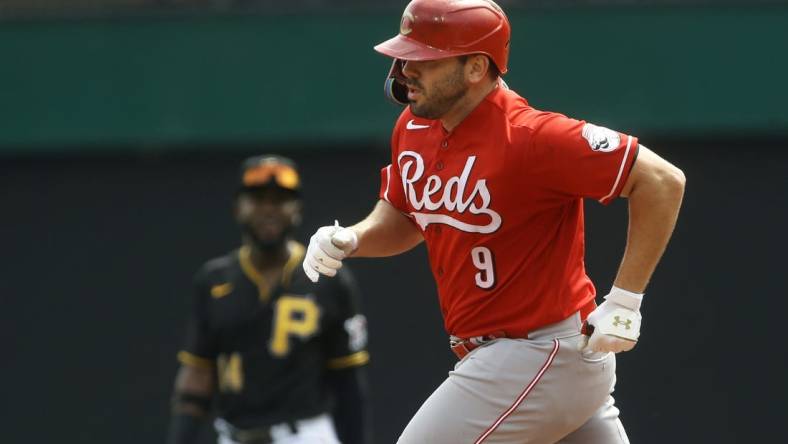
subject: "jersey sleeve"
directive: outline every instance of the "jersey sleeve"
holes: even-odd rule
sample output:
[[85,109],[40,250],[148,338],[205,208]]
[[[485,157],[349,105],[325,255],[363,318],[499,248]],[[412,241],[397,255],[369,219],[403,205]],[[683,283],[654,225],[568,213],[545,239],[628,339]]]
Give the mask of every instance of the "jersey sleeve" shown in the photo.
[[188,321],[185,346],[178,354],[178,359],[183,365],[187,365],[208,368],[213,367],[218,352],[217,337],[210,326],[207,306],[208,298],[208,279],[205,271],[201,270],[194,278],[194,292],[191,309]]
[[337,317],[335,322],[330,325],[325,333],[325,341],[327,362],[325,366],[329,369],[336,370],[364,365],[369,361],[369,355],[367,351],[367,324],[365,316],[360,312],[359,307],[360,292],[354,278],[346,266],[342,268],[334,279],[325,280],[328,284],[323,291],[329,291],[336,301],[337,307]]
[[611,202],[621,191],[635,162],[639,146],[637,138],[580,120],[572,119],[557,113],[546,113],[541,117],[541,121],[535,128],[526,159],[526,169],[537,185],[551,192],[570,197],[594,198],[604,204]]
[[381,178],[379,196],[380,199],[384,200],[402,212],[407,213],[405,193],[397,159],[398,153],[398,141],[403,118],[401,115],[394,128],[391,138],[391,164],[381,169]]

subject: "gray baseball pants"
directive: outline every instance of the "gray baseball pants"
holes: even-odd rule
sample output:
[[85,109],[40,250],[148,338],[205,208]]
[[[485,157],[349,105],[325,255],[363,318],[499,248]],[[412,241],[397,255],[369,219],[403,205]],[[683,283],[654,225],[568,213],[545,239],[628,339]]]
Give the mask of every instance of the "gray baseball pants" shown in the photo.
[[398,444],[629,444],[628,438],[618,417],[618,411],[611,396],[615,383],[615,355],[611,353],[591,353],[578,351],[582,337],[580,315],[576,315],[533,332],[525,339],[497,339],[478,347],[458,362],[447,378],[423,404],[400,436]]

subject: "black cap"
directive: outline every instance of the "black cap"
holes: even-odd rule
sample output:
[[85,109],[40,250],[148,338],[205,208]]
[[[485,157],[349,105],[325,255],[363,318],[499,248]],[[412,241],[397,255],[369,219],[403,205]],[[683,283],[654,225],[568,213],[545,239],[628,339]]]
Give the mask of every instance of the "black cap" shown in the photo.
[[301,185],[301,181],[297,166],[291,159],[282,156],[265,154],[248,158],[241,163],[240,191],[268,186],[276,186],[300,194]]

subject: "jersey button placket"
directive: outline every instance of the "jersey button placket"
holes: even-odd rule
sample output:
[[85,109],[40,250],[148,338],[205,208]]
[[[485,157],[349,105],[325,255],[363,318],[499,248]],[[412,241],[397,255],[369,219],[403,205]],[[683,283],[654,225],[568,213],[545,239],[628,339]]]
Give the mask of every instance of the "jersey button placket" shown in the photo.
[[[440,145],[440,151],[444,151],[448,149],[448,141],[447,139],[443,139]],[[439,171],[443,170],[445,166],[443,162],[439,160],[436,163],[435,167],[437,171]]]

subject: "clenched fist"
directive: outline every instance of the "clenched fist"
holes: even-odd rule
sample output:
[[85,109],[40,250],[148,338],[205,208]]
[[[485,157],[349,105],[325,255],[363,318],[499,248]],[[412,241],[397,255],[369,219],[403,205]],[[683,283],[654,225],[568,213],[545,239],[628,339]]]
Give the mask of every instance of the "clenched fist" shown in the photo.
[[342,267],[342,260],[356,250],[358,243],[357,236],[353,230],[339,226],[337,221],[334,226],[326,226],[319,228],[310,240],[303,264],[304,271],[309,279],[313,282],[317,282],[321,274],[332,277],[336,275],[337,270]]
[[583,348],[596,352],[612,352],[616,353],[631,350],[635,345],[639,336],[642,316],[639,311],[642,299],[642,294],[633,293],[614,286],[609,294],[605,297],[605,301],[589,314],[587,322],[595,328]]

